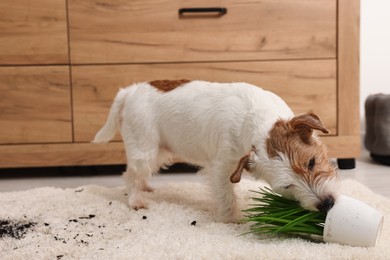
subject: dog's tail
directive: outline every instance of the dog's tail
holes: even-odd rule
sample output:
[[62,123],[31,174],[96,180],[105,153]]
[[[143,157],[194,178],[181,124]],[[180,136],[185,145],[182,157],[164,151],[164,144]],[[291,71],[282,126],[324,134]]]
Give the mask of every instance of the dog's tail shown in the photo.
[[125,90],[126,89],[121,89],[116,96],[111,107],[107,120],[103,127],[99,130],[94,139],[91,143],[104,143],[108,142],[112,139],[113,139],[118,130],[120,126],[120,114],[125,102],[126,94],[127,94]]

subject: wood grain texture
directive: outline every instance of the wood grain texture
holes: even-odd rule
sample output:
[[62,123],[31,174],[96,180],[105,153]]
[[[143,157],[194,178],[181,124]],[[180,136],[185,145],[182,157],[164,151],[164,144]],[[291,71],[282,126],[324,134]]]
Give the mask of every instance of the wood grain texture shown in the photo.
[[[112,142],[107,144],[74,143],[66,144],[46,144],[24,145],[0,145],[0,166],[4,168],[45,166],[70,166],[93,165],[125,164],[126,162],[124,147],[122,142]],[[320,138],[328,147],[330,156],[334,158],[354,158],[360,149],[358,150],[355,136],[346,136],[342,137],[332,136],[324,136]],[[180,158],[175,158],[175,162],[181,162]]]
[[[223,0],[190,0],[186,1],[172,0],[133,0],[129,1],[117,0],[69,0],[70,28],[72,62],[77,64],[84,63],[99,63],[195,61],[263,60],[275,59],[336,58],[336,0],[302,0],[298,1],[290,0],[253,0],[245,1]],[[184,7],[209,7],[216,6],[226,7],[228,11],[226,15],[220,16],[196,15],[179,17],[178,10]]]
[[91,141],[96,133],[104,123],[113,100],[119,88],[129,85],[135,82],[149,81],[157,79],[179,79],[184,78],[193,80],[200,79],[209,81],[228,82],[248,82],[272,91],[281,96],[292,108],[296,114],[308,112],[316,112],[333,135],[337,134],[336,129],[336,60],[317,60],[315,61],[289,61],[267,62],[237,62],[174,64],[127,65],[105,66],[74,66],[73,72],[74,123],[75,141],[80,142]]
[[65,66],[45,66],[43,67],[0,67],[0,126],[0,144],[15,143],[36,143],[59,142],[72,142],[70,91],[69,72],[69,68]]
[[0,64],[63,64],[68,63],[68,46],[67,33],[66,8],[64,0],[36,0],[32,1],[26,0],[1,0],[0,3]]
[[337,136],[324,136],[320,138],[327,147],[329,154],[330,157],[335,158],[355,158],[359,156],[361,151],[360,140],[360,138],[356,138],[359,136],[353,135],[341,135]]
[[49,166],[89,165],[121,164],[125,163],[125,154],[123,144],[118,142],[119,143],[99,144],[76,144],[72,143],[66,144],[45,144],[23,145],[0,145],[0,166],[5,168],[22,167]]
[[338,91],[339,101],[338,99],[339,119],[339,131],[341,135],[351,135],[360,136],[359,99],[359,65],[360,61],[359,50],[360,52],[359,41],[360,18],[359,13],[360,5],[359,0],[352,0],[348,1],[339,1],[339,18],[338,31],[339,35],[338,54],[339,57],[338,62]]
[[[359,97],[359,0],[298,0],[252,0],[244,1],[222,0],[133,0],[129,1],[121,0],[1,0],[0,5],[0,77],[0,167],[122,164],[126,161],[122,142],[95,145],[88,143],[104,123],[114,97],[119,88],[135,82],[162,79],[196,79],[225,82],[244,81],[269,89],[284,98],[297,114],[309,111],[317,113],[331,131],[331,135],[320,137],[329,148],[330,157],[349,158],[357,157],[360,152]],[[228,8],[227,14],[222,16],[210,15],[178,16],[178,8],[219,6]],[[70,70],[69,66],[45,66],[52,64],[69,64],[68,55],[69,47],[72,53],[73,97],[71,101]],[[69,46],[67,34],[67,21],[70,25]],[[72,101],[74,114],[72,118]]]

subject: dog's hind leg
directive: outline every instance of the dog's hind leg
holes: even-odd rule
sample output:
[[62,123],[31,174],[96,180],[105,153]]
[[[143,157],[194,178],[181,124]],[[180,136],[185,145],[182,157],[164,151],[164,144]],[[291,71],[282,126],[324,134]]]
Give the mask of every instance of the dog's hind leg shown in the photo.
[[126,150],[127,162],[127,168],[123,175],[128,191],[128,198],[129,206],[134,209],[146,208],[147,206],[143,193],[145,191],[152,191],[153,189],[148,185],[148,181],[152,174],[158,171],[159,168],[158,161],[159,148],[158,143],[147,137],[143,138],[139,137],[137,139],[133,138],[129,135],[125,135],[124,140]]
[[123,175],[127,187],[128,193],[128,202],[130,207],[137,210],[143,208],[147,208],[147,204],[143,194],[144,191],[150,191],[154,190],[147,184],[148,180],[156,169],[154,168],[154,164],[150,158],[140,159],[134,159],[128,158],[127,168]]
[[158,171],[161,166],[168,165],[172,162],[170,153],[164,149],[158,148],[156,144],[155,148],[151,149],[147,152],[139,153],[141,152],[136,153],[139,159],[134,159],[135,150],[128,151],[127,169],[123,174],[128,191],[128,200],[130,208],[137,209],[146,208],[147,204],[142,193],[145,192],[152,192],[153,188],[149,186],[148,181],[153,174],[158,172]]

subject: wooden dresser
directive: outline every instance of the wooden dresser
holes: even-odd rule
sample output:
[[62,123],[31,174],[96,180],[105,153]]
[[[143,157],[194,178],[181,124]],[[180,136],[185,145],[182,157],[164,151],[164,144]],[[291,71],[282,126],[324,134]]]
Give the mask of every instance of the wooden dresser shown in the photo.
[[312,111],[319,115],[332,134],[322,137],[328,146],[331,156],[339,158],[354,158],[360,153],[359,121],[359,1],[314,0],[255,0],[243,1],[223,0],[35,0],[1,0],[0,8],[0,167],[50,166],[120,164],[125,162],[124,149],[119,137],[109,144],[89,144],[95,134],[105,122],[111,103],[118,89],[134,82],[147,81],[158,79],[196,79],[225,82],[242,81],[254,84],[270,90],[283,97],[297,114]]

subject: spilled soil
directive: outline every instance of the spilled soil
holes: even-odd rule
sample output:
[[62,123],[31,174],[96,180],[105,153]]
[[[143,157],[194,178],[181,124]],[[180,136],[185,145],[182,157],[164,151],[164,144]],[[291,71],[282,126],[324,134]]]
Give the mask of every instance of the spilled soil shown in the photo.
[[0,238],[5,237],[11,237],[16,239],[20,239],[30,230],[37,224],[33,222],[20,222],[9,220],[4,220],[0,219]]

